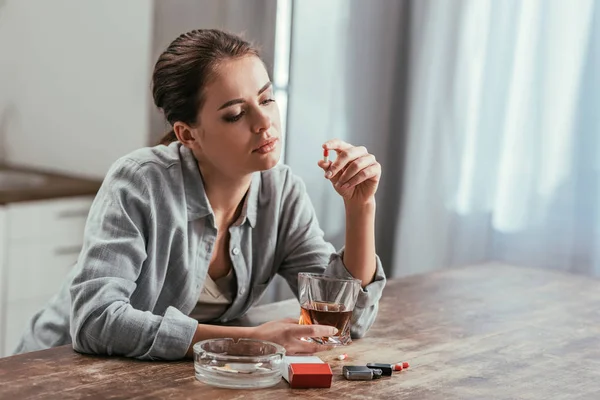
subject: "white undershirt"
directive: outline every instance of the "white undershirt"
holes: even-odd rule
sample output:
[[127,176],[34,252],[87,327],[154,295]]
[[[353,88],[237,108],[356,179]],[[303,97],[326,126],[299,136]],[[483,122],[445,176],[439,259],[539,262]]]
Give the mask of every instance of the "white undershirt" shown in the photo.
[[201,322],[214,320],[221,316],[229,307],[233,300],[233,295],[235,292],[234,284],[235,285],[234,275],[231,269],[227,275],[214,281],[208,273],[205,279],[204,286],[201,292],[197,304],[189,316]]

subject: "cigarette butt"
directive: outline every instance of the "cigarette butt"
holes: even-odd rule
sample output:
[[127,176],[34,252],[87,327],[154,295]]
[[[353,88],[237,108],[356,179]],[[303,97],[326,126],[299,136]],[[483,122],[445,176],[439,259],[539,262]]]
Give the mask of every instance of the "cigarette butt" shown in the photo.
[[346,354],[340,354],[342,355],[338,355],[337,358],[337,359],[341,361],[342,360],[344,360],[348,358],[348,355]]

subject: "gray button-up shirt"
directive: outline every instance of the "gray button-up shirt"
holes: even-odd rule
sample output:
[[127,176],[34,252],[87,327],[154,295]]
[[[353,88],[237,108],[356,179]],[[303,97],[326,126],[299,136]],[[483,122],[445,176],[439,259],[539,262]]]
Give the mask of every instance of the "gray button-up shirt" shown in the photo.
[[[206,277],[217,234],[214,215],[204,189],[197,162],[190,150],[177,142],[170,145],[140,149],[118,160],[110,169],[92,205],[85,230],[83,248],[76,265],[60,292],[34,317],[16,352],[32,351],[72,342],[74,350],[85,353],[119,355],[144,359],[178,359],[183,357],[191,343],[199,322],[189,316],[196,305]],[[230,307],[216,322],[225,322],[242,316],[259,298],[276,273],[282,275],[298,297],[297,276],[298,272],[325,272],[341,277],[351,277],[342,260],[343,249],[338,253],[325,241],[303,183],[287,166],[280,165],[270,170],[254,173],[240,220],[230,228],[229,252],[237,282],[237,293]],[[361,291],[353,314],[351,334],[355,337],[363,336],[374,321],[386,278],[378,258],[375,280]]]

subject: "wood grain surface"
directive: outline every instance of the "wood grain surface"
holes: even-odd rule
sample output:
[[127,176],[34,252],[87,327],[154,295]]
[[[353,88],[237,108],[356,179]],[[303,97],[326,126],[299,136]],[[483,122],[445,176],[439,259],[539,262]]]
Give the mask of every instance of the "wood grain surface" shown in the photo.
[[[130,399],[255,399],[278,399],[290,396],[317,399],[356,399],[361,398],[390,399],[600,399],[600,281],[585,277],[491,263],[390,281],[381,300],[379,317],[367,336],[346,347],[318,354],[323,360],[330,363],[334,372],[334,381],[330,389],[292,389],[283,381],[273,388],[258,390],[226,390],[204,385],[195,379],[192,361],[168,362],[145,362],[119,358],[76,355],[69,346],[0,359],[0,399],[70,399],[93,398]],[[411,368],[378,381],[362,382],[346,381],[341,375],[342,365],[363,365],[369,362],[393,363],[399,361],[410,361]],[[298,315],[298,305],[294,300],[255,308],[245,319],[244,324],[260,323],[268,319]],[[343,352],[350,356],[344,362],[334,358]]]

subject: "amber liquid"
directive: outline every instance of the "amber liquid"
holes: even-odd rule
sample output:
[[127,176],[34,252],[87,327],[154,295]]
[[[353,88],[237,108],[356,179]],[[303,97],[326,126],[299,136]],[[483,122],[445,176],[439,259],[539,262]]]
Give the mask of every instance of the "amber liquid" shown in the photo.
[[[304,325],[327,325],[337,327],[340,336],[347,334],[350,320],[352,315],[352,311],[346,311],[345,306],[341,304],[321,302],[309,302],[311,303],[306,303],[301,306],[301,314],[299,324]],[[330,342],[330,337],[324,337],[320,340],[324,343]],[[318,338],[312,338],[318,341]]]

